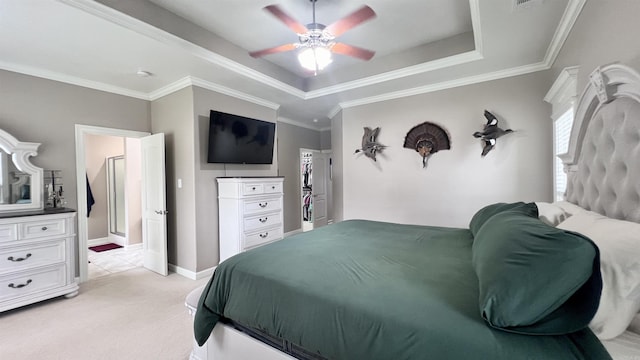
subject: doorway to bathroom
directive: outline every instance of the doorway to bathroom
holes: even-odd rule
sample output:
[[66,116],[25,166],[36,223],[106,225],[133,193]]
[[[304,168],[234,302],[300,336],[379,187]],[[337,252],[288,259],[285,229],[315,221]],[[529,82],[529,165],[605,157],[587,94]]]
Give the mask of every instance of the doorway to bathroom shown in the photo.
[[[101,271],[110,268],[109,272],[123,271],[133,267],[141,266],[165,276],[168,274],[166,219],[165,153],[164,134],[160,133],[151,135],[145,132],[89,126],[76,124],[76,168],[78,211],[78,272],[80,282],[89,280],[90,266],[101,264]],[[118,168],[123,173],[124,185],[116,182]],[[124,196],[118,193],[118,188],[124,188]],[[124,162],[117,161],[119,157],[124,157]],[[96,256],[92,262],[89,255]],[[88,248],[98,246],[95,251]]]
[[142,241],[140,184],[141,180],[140,140],[126,137],[91,134],[85,134],[85,161],[87,188],[91,195],[87,203],[87,238],[88,280],[142,266]]

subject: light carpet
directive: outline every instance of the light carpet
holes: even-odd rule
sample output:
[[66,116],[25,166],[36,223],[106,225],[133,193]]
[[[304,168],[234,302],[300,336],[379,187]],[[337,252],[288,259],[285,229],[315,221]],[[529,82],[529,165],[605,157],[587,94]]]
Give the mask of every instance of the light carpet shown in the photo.
[[184,305],[185,296],[195,288],[205,284],[208,279],[192,280],[173,273],[164,277],[141,268],[126,271],[105,276],[80,284],[80,292],[76,297],[69,299],[62,297],[9,311],[0,314],[0,359],[20,360],[25,359],[63,359],[67,360],[80,359],[162,359],[173,360],[188,359],[193,343],[192,319]]

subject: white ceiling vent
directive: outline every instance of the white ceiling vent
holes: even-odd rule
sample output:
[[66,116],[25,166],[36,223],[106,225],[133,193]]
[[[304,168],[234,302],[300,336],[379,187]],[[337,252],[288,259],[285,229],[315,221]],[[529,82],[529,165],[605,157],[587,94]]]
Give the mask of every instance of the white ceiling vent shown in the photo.
[[526,9],[542,4],[545,0],[513,0],[513,11],[520,11]]

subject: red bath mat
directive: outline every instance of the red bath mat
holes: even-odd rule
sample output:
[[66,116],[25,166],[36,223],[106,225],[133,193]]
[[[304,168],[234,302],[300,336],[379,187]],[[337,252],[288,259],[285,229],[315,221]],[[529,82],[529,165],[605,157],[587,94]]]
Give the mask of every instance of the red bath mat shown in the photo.
[[89,247],[90,250],[97,252],[101,252],[115,249],[120,248],[122,248],[122,246],[117,244],[111,243],[107,243],[109,244],[106,244],[94,246]]

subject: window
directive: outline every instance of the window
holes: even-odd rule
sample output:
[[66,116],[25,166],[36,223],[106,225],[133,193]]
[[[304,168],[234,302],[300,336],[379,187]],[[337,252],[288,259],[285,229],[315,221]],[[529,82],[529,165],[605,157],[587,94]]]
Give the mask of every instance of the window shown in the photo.
[[567,185],[567,178],[562,161],[557,156],[568,152],[568,147],[574,116],[574,105],[576,102],[576,90],[578,66],[564,68],[560,73],[550,89],[543,99],[552,105],[553,135],[553,191],[552,198],[554,201],[563,200]]
[[567,185],[567,178],[562,161],[558,156],[559,155],[567,153],[573,121],[573,107],[572,107],[554,121],[554,197],[556,201],[563,200]]

